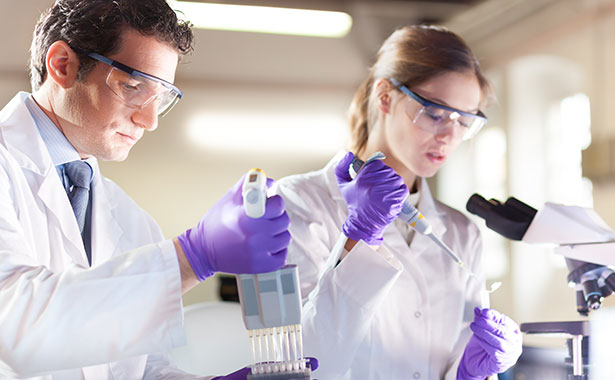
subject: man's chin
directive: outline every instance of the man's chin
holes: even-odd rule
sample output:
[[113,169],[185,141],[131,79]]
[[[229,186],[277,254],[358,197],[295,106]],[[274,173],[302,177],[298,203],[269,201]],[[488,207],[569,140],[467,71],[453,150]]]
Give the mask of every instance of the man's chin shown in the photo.
[[130,149],[128,149],[124,151],[116,151],[99,155],[95,155],[95,157],[99,160],[107,162],[121,162],[127,159],[128,155],[129,155]]

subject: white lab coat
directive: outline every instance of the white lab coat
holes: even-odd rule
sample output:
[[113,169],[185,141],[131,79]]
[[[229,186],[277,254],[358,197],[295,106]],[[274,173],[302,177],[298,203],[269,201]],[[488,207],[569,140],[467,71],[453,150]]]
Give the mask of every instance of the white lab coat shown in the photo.
[[180,273],[172,241],[166,241],[154,220],[131,200],[116,184],[102,176],[96,163],[92,192],[92,268],[89,269],[78,226],[63,186],[43,141],[24,102],[27,93],[19,93],[0,113],[0,379],[32,377],[48,380],[162,378],[162,373],[176,373],[169,366],[164,355],[150,356],[144,354],[160,352],[184,343]]
[[[347,206],[337,186],[333,168],[342,156],[338,155],[322,170],[278,180],[276,192],[284,198],[291,222],[290,229],[292,239],[287,262],[298,265],[304,303],[302,323],[306,356],[316,356],[320,362],[318,377],[324,379],[388,380],[425,379],[455,379],[458,363],[471,333],[468,326],[473,318],[473,308],[479,305],[481,283],[472,279],[428,238],[416,234],[409,246],[393,223],[384,231],[384,243],[377,252],[361,241],[348,254],[337,267],[327,267],[327,258],[342,251],[345,239],[340,239],[341,227],[347,216]],[[434,233],[440,236],[475,273],[480,273],[481,240],[477,227],[462,214],[432,198],[425,180],[421,184],[421,199],[417,207],[432,225]]]

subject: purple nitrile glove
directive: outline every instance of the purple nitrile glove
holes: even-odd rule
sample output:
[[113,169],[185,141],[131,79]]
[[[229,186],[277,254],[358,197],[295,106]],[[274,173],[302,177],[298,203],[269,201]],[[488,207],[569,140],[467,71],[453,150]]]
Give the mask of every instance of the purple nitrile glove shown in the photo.
[[[249,367],[246,367],[225,376],[215,377],[211,380],[247,380],[247,375],[251,373]],[[315,371],[318,367],[318,359],[311,357],[306,357],[307,361],[307,365],[310,367],[311,371]]]
[[347,204],[348,216],[342,227],[343,232],[347,237],[356,241],[362,240],[370,245],[381,245],[384,229],[399,216],[404,202],[408,195],[408,189],[403,180],[393,169],[385,165],[382,160],[375,160],[365,164],[355,179],[351,179],[348,169],[350,164],[354,157],[353,152],[348,152],[336,166],[335,173],[339,189]]
[[241,369],[225,376],[220,376],[212,378],[211,380],[245,380],[247,379],[247,375],[251,373],[250,371],[251,371],[249,367],[245,367]]
[[[180,244],[198,279],[202,281],[216,272],[239,273],[262,273],[277,270],[284,265],[291,237],[289,231],[289,218],[285,211],[284,200],[278,195],[268,198],[266,202],[266,210],[263,216],[256,219],[248,217],[243,209],[242,187],[244,176],[205,214],[205,215],[195,227],[184,232],[178,238]],[[268,187],[274,180],[268,179]]]
[[307,358],[307,364],[312,372],[316,370],[319,366],[319,362],[317,358],[313,357],[305,357],[306,360]]
[[522,351],[522,336],[516,323],[508,317],[492,309],[486,309],[474,308],[474,321],[470,326],[473,333],[466,347],[460,362],[457,374],[457,380],[482,380],[489,376],[506,371],[516,363]]

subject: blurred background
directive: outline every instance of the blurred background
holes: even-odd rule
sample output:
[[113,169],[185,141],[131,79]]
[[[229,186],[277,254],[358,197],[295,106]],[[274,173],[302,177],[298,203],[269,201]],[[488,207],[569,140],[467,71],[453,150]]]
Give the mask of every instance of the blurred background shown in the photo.
[[[609,225],[615,226],[615,126],[610,117],[615,101],[615,0],[455,0],[433,1],[391,0],[294,0],[280,1],[235,0],[235,4],[291,7],[345,12],[353,18],[350,31],[341,38],[327,38],[197,29],[195,51],[180,63],[175,83],[184,91],[184,98],[171,113],[160,120],[159,128],[142,139],[125,162],[100,164],[105,175],[116,182],[159,222],[166,236],[172,237],[192,226],[247,169],[260,166],[273,178],[319,169],[348,142],[346,112],[354,93],[369,68],[382,41],[398,26],[425,22],[445,25],[462,36],[473,49],[496,89],[498,102],[486,110],[490,124],[476,137],[463,145],[431,182],[439,199],[464,212],[467,199],[475,192],[503,201],[511,195],[539,210],[545,201],[593,207]],[[577,319],[574,290],[567,286],[565,261],[548,249],[509,241],[484,227],[484,221],[477,219],[484,237],[484,266],[489,282],[501,281],[504,285],[492,295],[492,305],[520,322]],[[27,66],[32,30],[39,14],[51,4],[51,0],[1,1],[7,11],[0,14],[3,55],[0,64],[0,104],[6,104],[17,91],[30,91]],[[219,298],[219,282],[211,278],[184,296],[185,305]],[[615,304],[607,298],[605,304]]]

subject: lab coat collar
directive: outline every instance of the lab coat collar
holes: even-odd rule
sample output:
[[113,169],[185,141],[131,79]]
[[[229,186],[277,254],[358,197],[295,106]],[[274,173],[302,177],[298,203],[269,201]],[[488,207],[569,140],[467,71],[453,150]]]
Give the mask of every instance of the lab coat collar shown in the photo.
[[92,221],[91,225],[92,237],[91,241],[92,263],[93,267],[104,262],[121,250],[119,243],[123,230],[117,220],[115,210],[118,206],[116,200],[109,192],[109,187],[104,186],[104,181],[110,181],[102,176],[96,160],[94,160],[93,170],[95,174],[92,183]]
[[[4,144],[6,148],[22,169],[32,172],[36,179],[35,183],[30,183],[34,193],[38,196],[49,210],[56,218],[63,234],[70,243],[71,249],[66,252],[77,265],[88,267],[87,257],[84,249],[80,232],[67,196],[47,149],[29,112],[24,103],[29,94],[21,91],[0,111],[0,143]],[[96,159],[87,159],[92,166],[95,175],[92,183],[92,256],[93,264],[104,261],[118,249],[118,242],[122,232],[121,228],[115,219],[113,210],[116,206],[116,201],[108,194],[103,184],[104,180],[100,174]]]
[[421,196],[417,208],[423,214],[427,221],[431,224],[434,234],[441,237],[446,232],[447,228],[443,220],[445,214],[438,206],[431,192],[428,184],[426,178],[420,178],[421,184],[420,182]]
[[0,137],[7,150],[22,168],[27,169],[41,176],[45,176],[49,170],[53,167],[49,154],[30,114],[24,103],[29,94],[25,92],[19,92],[0,112],[0,124],[2,127],[0,131]]
[[324,169],[325,175],[325,182],[331,196],[335,201],[342,201],[345,205],[345,201],[340,191],[338,186],[337,181],[335,174],[335,167],[339,162],[343,158],[347,152],[345,151],[340,151],[327,163]]
[[2,142],[11,155],[24,172],[31,172],[28,181],[33,193],[40,198],[49,211],[47,212],[50,217],[55,217],[65,238],[70,243],[65,246],[66,252],[76,264],[87,267],[88,263],[80,232],[67,196],[47,149],[31,115],[26,107],[24,102],[28,94],[20,91],[0,112],[0,119]]
[[[432,226],[432,230],[435,235],[439,237],[443,236],[447,229],[443,219],[446,215],[439,210],[435,200],[434,200],[428,185],[425,179],[421,178],[420,188],[421,196],[417,207],[424,216],[427,222]],[[385,241],[385,245],[390,248],[392,252],[406,252],[409,245],[402,234],[393,223],[386,228],[384,235]],[[403,258],[402,263],[406,260],[414,260],[425,252],[433,251],[434,247],[434,243],[430,239],[415,232],[410,246],[412,253],[411,255],[401,255],[408,257]]]

